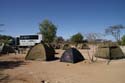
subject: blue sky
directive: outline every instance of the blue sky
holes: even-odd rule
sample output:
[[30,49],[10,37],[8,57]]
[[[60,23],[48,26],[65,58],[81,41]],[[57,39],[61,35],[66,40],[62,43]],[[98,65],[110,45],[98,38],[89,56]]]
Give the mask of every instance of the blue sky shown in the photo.
[[[41,23],[44,19],[48,19],[52,21],[57,27],[58,28],[57,33],[58,36],[62,36],[66,39],[69,38],[74,34],[75,34],[79,32],[83,34],[85,34],[93,32],[100,33],[104,33],[105,28],[110,27],[108,26],[114,25],[121,24],[125,26],[125,0],[0,0],[0,24],[5,24],[5,26],[1,26],[0,29],[3,29],[4,31],[0,33],[2,34],[14,36],[17,36],[23,34],[37,34],[35,33],[39,32],[39,23]],[[108,39],[112,38],[110,37],[112,36],[108,36]]]

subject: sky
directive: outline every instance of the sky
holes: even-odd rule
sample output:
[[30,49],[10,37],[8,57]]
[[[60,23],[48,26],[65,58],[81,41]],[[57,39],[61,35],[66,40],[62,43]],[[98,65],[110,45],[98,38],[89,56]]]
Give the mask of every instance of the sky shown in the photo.
[[[0,29],[4,30],[2,31],[4,32],[0,32],[0,34],[15,36],[18,36],[24,34],[35,34],[39,32],[39,24],[45,19],[47,19],[53,22],[57,27],[57,36],[61,36],[65,38],[66,39],[70,38],[73,35],[79,32],[83,34],[94,33],[104,33],[105,29],[109,27],[110,26],[122,24],[124,27],[125,25],[125,0],[0,0],[0,24],[4,24],[4,26],[0,26]],[[109,39],[114,39],[110,36],[106,37]],[[124,30],[123,34],[125,32]]]

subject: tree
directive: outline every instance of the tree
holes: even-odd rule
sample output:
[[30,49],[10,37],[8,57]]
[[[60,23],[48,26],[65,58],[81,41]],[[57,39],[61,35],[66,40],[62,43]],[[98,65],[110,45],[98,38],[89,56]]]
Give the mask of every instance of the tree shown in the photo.
[[97,39],[101,38],[103,35],[104,34],[96,33],[90,33],[86,34],[86,37],[89,42],[95,44]]
[[88,56],[91,62],[94,62],[94,54],[96,50],[96,44],[98,43],[95,41],[103,36],[103,34],[97,33],[89,33],[85,35],[87,36],[86,37],[89,42],[93,44],[92,47],[92,53],[91,54],[93,55],[90,55],[89,51],[87,49],[88,55]]
[[71,42],[75,43],[77,47],[78,43],[82,42],[84,37],[83,36],[81,33],[78,33],[74,35],[70,38]]
[[55,42],[58,44],[59,43],[63,43],[65,41],[63,37],[61,36],[55,38]]
[[13,39],[13,37],[5,35],[0,35],[0,43],[6,43],[7,44],[11,42],[9,41]]
[[115,26],[111,26],[106,29],[105,28],[105,33],[108,34],[112,35],[114,37],[118,44],[120,44],[121,36],[121,29],[124,29],[125,27],[121,25],[113,25]]
[[122,43],[121,41],[122,45],[125,45],[125,35],[123,35],[121,39],[122,39]]
[[53,41],[56,36],[57,27],[50,21],[48,20],[44,20],[40,25],[40,29],[39,27],[40,31],[40,32],[43,36],[43,41],[49,43],[53,42]]

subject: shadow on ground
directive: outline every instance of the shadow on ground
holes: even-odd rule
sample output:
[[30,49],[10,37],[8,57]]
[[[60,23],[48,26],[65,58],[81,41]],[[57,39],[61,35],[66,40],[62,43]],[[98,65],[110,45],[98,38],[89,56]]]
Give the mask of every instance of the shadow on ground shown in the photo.
[[0,83],[8,83],[7,80],[8,78],[9,80],[9,75],[0,73]]
[[48,62],[53,61],[59,60],[59,57],[55,57],[55,58],[48,60],[47,59]]
[[27,64],[23,61],[0,61],[0,69],[12,69],[16,67],[18,67],[22,65],[23,65]]

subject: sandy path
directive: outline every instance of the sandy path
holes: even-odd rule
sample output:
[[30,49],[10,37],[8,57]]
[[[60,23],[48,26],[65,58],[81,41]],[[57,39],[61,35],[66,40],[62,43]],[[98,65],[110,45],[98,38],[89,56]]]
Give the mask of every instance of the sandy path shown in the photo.
[[[109,65],[106,64],[106,60],[100,60],[100,59],[95,63],[89,63],[89,61],[88,60],[84,61],[74,64],[59,62],[59,60],[51,61],[47,62],[37,61],[25,61],[24,59],[25,55],[9,55],[11,56],[0,57],[0,60],[6,59],[7,60],[22,60],[27,64],[20,65],[19,67],[15,67],[11,69],[4,69],[6,70],[2,71],[10,76],[8,79],[9,82],[6,81],[6,83],[43,83],[40,81],[44,80],[49,82],[47,83],[125,83],[125,59],[117,60],[115,60],[111,61]],[[61,57],[59,56],[64,52],[61,50],[56,51],[60,54],[56,55],[57,57]],[[86,58],[88,57],[86,51],[80,50],[83,54],[83,51]]]

